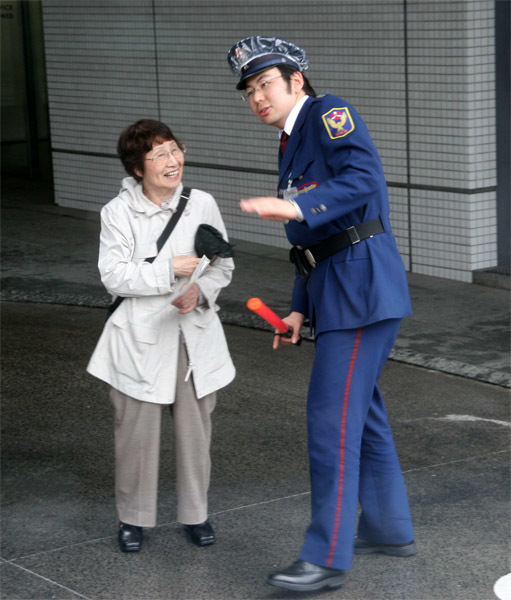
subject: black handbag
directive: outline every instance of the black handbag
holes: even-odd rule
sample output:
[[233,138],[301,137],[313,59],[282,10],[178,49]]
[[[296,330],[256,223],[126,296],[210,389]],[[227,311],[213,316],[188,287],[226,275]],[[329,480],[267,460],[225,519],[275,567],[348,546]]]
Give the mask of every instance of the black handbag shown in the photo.
[[[172,231],[175,227],[182,214],[189,199],[191,191],[191,188],[183,188],[177,208],[163,231],[157,241],[157,253],[158,254],[166,242]],[[123,301],[125,297],[117,296],[110,306],[108,307],[106,321],[113,314]],[[152,263],[155,259],[157,255],[156,254],[156,256],[145,258],[145,262]]]

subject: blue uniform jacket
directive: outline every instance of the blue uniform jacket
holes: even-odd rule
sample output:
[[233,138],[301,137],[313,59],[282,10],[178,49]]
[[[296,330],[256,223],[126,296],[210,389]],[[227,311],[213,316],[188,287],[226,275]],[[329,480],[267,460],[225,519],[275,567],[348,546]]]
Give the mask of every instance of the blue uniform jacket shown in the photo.
[[305,248],[323,241],[353,225],[381,217],[386,232],[351,246],[318,263],[309,277],[302,279],[296,276],[292,299],[291,310],[303,313],[309,320],[316,334],[329,330],[357,328],[389,318],[401,318],[410,314],[411,309],[406,272],[390,227],[387,188],[379,155],[363,121],[354,108],[341,98],[329,94],[318,98],[308,98],[299,114],[287,144],[286,152],[279,160],[279,194],[288,187],[297,187],[299,195],[295,198],[305,217],[305,222],[290,221],[286,226],[287,237],[292,245],[299,245]]

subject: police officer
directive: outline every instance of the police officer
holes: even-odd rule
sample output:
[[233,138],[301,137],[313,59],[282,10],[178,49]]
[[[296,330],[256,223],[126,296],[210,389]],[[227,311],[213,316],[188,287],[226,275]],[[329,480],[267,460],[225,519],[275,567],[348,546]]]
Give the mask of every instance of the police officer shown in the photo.
[[[309,67],[306,52],[291,42],[272,37],[254,36],[238,41],[228,53],[228,62],[253,113],[263,123],[280,129],[278,197],[260,197],[240,201],[242,210],[270,220],[282,221],[292,248],[290,255],[297,268],[289,316],[283,320],[294,330],[291,339],[275,335],[273,345],[297,343],[301,326],[308,321],[315,337],[315,355],[307,399],[308,447],[310,464],[312,516],[299,557],[290,567],[269,574],[268,584],[299,591],[338,587],[344,583],[354,554],[381,552],[393,556],[408,556],[417,553],[405,486],[381,394],[377,382],[398,333],[401,319],[411,312],[406,272],[390,227],[386,184],[380,158],[362,119],[350,103],[334,95],[317,96],[303,72]],[[362,509],[357,528],[356,522],[358,501]]]

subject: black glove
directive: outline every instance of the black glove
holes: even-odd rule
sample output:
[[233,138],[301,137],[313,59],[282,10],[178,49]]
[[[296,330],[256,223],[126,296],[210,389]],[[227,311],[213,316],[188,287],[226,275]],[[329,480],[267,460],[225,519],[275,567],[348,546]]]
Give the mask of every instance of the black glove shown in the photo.
[[201,224],[198,228],[195,237],[195,251],[198,257],[205,255],[213,262],[216,258],[229,258],[234,256],[233,246],[225,240],[224,240],[221,233],[214,227],[208,224]]

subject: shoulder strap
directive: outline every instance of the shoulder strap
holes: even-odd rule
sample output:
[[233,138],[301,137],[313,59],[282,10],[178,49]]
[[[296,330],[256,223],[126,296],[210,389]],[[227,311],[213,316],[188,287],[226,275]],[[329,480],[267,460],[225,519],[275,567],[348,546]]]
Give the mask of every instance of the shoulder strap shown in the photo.
[[[183,188],[183,190],[176,210],[169,221],[167,225],[157,240],[157,252],[158,254],[166,242],[172,231],[175,227],[182,214],[189,199],[191,192],[191,188]],[[145,261],[151,263],[155,260],[156,256],[144,259]]]
[[[184,187],[176,210],[163,231],[157,241],[157,252],[158,254],[166,242],[172,231],[175,227],[183,212],[191,194],[191,189],[187,187]],[[108,308],[107,320],[118,307],[124,299],[124,297],[118,296]],[[145,258],[145,261],[151,263],[155,260],[156,256]]]

